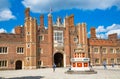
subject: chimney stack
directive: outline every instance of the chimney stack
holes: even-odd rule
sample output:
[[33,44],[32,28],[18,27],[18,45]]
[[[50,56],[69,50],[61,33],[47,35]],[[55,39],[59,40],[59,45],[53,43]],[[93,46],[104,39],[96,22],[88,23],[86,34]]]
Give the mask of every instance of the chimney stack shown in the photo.
[[92,27],[90,30],[91,37],[89,38],[96,38],[96,33],[95,28]]
[[30,15],[30,8],[26,8],[25,13],[25,17],[29,17]]
[[48,14],[48,28],[51,27],[52,27],[52,15],[50,14]]
[[40,18],[40,27],[42,27],[43,29],[44,25],[44,15],[41,15]]
[[69,16],[69,23],[70,27],[73,27],[74,25],[74,15],[73,14]]

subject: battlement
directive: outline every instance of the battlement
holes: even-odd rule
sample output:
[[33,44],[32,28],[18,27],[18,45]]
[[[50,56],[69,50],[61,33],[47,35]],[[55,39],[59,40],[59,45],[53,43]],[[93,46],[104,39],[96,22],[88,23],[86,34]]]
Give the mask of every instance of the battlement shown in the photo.
[[112,33],[114,34],[109,34],[108,37],[108,39],[115,40],[117,40],[117,33]]
[[104,46],[116,46],[116,42],[118,41],[114,41],[109,39],[88,39],[89,43],[88,41],[89,45]]
[[0,41],[9,41],[20,42],[24,41],[23,38],[24,37],[18,34],[14,34],[10,33],[11,34],[5,33],[0,33]]

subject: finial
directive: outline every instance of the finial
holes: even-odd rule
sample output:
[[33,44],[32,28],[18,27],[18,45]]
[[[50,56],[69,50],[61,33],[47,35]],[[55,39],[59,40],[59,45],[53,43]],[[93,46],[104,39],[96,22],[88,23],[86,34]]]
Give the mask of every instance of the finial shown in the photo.
[[52,10],[52,8],[50,8],[48,16],[51,16]]
[[52,8],[50,8],[50,13],[49,11],[50,15],[52,12]]

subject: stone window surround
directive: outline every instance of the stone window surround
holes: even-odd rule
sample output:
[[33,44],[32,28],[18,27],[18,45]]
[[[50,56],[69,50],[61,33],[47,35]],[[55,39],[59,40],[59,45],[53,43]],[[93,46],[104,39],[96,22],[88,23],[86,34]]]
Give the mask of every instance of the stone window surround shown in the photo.
[[99,52],[99,48],[98,47],[94,47],[93,50],[94,53],[98,54]]
[[[100,59],[99,58],[95,58],[95,64],[100,64]],[[98,61],[98,62],[97,63],[97,61]]]
[[8,60],[0,60],[0,68],[8,67],[7,66],[8,62],[6,61]]
[[17,47],[16,50],[17,54],[24,54],[24,47]]
[[116,63],[119,64],[120,64],[120,58],[116,58]]
[[5,47],[0,47],[0,54],[8,54],[8,47],[4,46]]
[[43,49],[41,48],[39,48],[38,51],[39,53],[43,53]]
[[102,53],[105,54],[107,54],[107,48],[103,47],[102,49]]
[[111,47],[110,49],[109,47],[109,51],[111,54],[115,53],[114,50],[115,49]]
[[43,41],[44,39],[44,35],[39,35],[38,39],[40,40],[38,41]]
[[[55,44],[56,42],[59,43],[57,42],[62,42],[62,44],[64,40],[62,39],[64,38],[63,35],[63,31],[55,30],[54,31],[54,36],[53,34]],[[60,33],[60,36],[56,35],[59,33]],[[58,40],[59,37],[60,40]],[[55,33],[56,33],[56,34],[55,35]],[[61,35],[62,35],[62,36],[61,37]]]

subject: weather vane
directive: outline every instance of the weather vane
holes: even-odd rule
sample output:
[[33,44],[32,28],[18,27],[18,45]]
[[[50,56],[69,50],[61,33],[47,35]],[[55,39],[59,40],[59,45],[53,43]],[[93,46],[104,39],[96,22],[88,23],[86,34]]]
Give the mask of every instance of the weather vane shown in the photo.
[[49,14],[53,13],[52,12],[52,8],[50,8]]

